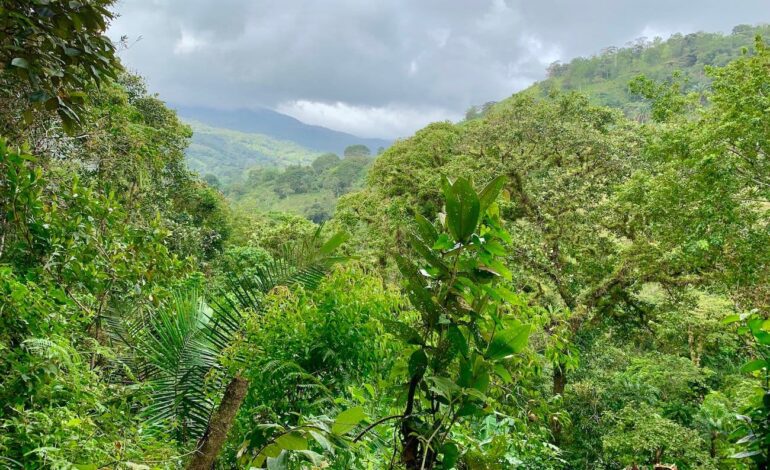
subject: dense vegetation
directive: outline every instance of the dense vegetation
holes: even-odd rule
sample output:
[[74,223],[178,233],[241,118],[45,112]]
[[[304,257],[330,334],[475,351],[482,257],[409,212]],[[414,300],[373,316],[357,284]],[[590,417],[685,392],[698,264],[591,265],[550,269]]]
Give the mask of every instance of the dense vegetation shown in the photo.
[[282,169],[256,167],[249,170],[245,179],[224,186],[223,191],[231,202],[234,209],[241,214],[252,214],[256,212],[284,212],[305,217],[313,222],[322,223],[331,217],[339,197],[363,185],[366,173],[373,160],[369,155],[369,148],[350,146],[343,159],[332,153],[320,154],[309,166],[292,165]]
[[[608,47],[592,57],[579,57],[567,63],[554,62],[547,69],[547,78],[530,87],[529,91],[545,98],[553,90],[582,92],[592,103],[622,109],[625,114],[633,119],[646,119],[649,113],[649,103],[628,85],[640,74],[657,81],[670,81],[675,74],[682,80],[687,92],[705,93],[712,79],[706,72],[706,66],[723,66],[741,55],[743,48],[753,49],[756,35],[767,37],[770,33],[770,25],[740,25],[733,28],[731,34],[698,32],[689,34],[675,34],[668,39],[640,37],[622,47]],[[466,117],[472,119],[484,114],[494,102],[480,106],[474,106],[468,112]]]
[[0,8],[1,47],[0,138],[0,463],[11,468],[403,468],[407,469],[592,468],[767,469],[770,462],[770,93],[770,48],[758,37],[751,51],[722,66],[709,68],[710,87],[691,93],[683,82],[635,78],[632,88],[649,103],[650,121],[638,122],[575,93],[518,94],[462,124],[437,123],[394,145],[373,161],[364,148],[351,147],[342,158],[330,153],[284,171],[253,170],[248,177],[278,199],[325,191],[341,201],[323,228],[297,215],[232,212],[221,193],[187,170],[183,159],[192,131],[135,77],[120,69],[113,46],[101,36],[110,18],[110,1],[78,2],[19,0]]
[[247,133],[212,127],[196,121],[187,120],[194,133],[186,152],[188,166],[201,175],[208,176],[223,185],[242,181],[244,172],[253,167],[264,167],[281,168],[291,165],[310,164],[320,153],[288,141],[278,140],[262,134]]

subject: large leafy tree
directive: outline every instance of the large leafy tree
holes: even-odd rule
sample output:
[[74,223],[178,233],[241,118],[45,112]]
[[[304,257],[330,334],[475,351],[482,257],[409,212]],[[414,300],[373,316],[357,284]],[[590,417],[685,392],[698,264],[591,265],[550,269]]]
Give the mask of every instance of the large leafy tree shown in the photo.
[[[515,287],[536,294],[539,303],[553,311],[551,326],[546,327],[551,337],[547,353],[553,365],[553,393],[558,396],[564,392],[567,370],[576,364],[575,350],[570,343],[601,305],[603,312],[610,312],[630,299],[626,293],[636,281],[622,253],[622,242],[604,227],[607,221],[605,206],[616,185],[624,181],[639,163],[637,156],[640,143],[634,125],[617,113],[590,105],[586,99],[577,95],[557,95],[548,99],[537,99],[522,93],[492,108],[483,117],[461,125],[435,124],[418,133],[414,138],[396,144],[377,160],[370,174],[372,190],[382,202],[356,210],[362,216],[373,210],[389,214],[384,223],[401,224],[409,212],[432,216],[440,206],[440,196],[431,184],[443,175],[472,175],[476,178],[502,174],[508,178],[504,190],[508,200],[501,204],[501,217],[511,231],[514,240],[507,254]],[[377,231],[397,233],[372,216]],[[351,209],[346,199],[341,205],[342,216]]]
[[[113,0],[87,0],[79,1],[57,0],[50,1],[36,0],[11,0],[3,2],[0,9],[0,80],[4,89],[4,100],[19,103],[18,98],[26,99],[28,106],[6,110],[12,115],[2,125],[21,125],[19,118],[23,112],[23,120],[28,124],[33,121],[34,110],[56,111],[66,129],[70,130],[80,123],[86,100],[85,90],[90,83],[100,83],[108,78],[115,78],[120,65],[115,55],[115,46],[105,34],[108,25],[113,16],[110,10]],[[0,127],[0,133],[8,135],[9,128]]]

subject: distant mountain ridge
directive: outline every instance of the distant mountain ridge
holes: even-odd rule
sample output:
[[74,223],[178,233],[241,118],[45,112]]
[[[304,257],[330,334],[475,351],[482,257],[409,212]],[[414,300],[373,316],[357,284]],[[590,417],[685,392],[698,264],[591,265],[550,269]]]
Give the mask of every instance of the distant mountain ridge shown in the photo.
[[347,146],[358,144],[366,145],[375,154],[380,147],[387,148],[393,142],[383,139],[357,137],[351,134],[333,130],[320,126],[306,124],[292,117],[266,108],[227,110],[223,110],[201,107],[191,107],[179,105],[171,105],[182,119],[196,121],[212,127],[232,130],[244,133],[262,134],[275,140],[289,141],[313,151],[320,152],[330,152],[341,155]]

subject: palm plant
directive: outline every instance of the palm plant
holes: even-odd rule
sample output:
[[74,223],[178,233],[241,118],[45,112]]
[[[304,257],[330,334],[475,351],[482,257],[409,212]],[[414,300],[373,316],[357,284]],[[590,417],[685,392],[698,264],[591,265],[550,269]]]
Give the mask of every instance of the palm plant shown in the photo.
[[169,307],[156,311],[137,340],[136,350],[141,354],[140,373],[148,382],[152,391],[152,403],[144,410],[149,426],[164,429],[173,429],[178,439],[182,441],[194,436],[200,436],[205,430],[213,404],[205,388],[207,374],[218,368],[218,356],[224,345],[212,340],[212,311],[197,290],[185,290],[175,294]]
[[[169,306],[156,312],[140,329],[134,348],[141,363],[140,372],[148,381],[152,391],[152,402],[145,410],[149,425],[174,430],[179,439],[199,438],[198,451],[190,461],[188,468],[209,468],[222,448],[228,432],[248,390],[248,381],[237,372],[229,376],[220,364],[221,355],[239,333],[246,317],[261,314],[263,296],[278,286],[301,286],[307,289],[315,288],[333,265],[343,259],[333,253],[348,237],[340,233],[323,242],[320,227],[311,237],[286,246],[272,262],[256,270],[256,274],[247,276],[229,272],[226,289],[210,297],[208,304],[196,290],[177,293]],[[219,407],[214,409],[212,396],[226,384]]]

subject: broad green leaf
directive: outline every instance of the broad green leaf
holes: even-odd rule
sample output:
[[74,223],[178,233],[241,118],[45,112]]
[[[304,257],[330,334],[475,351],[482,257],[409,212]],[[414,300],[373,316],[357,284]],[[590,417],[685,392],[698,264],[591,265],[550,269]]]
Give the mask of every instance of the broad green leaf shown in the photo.
[[767,362],[762,359],[756,359],[744,364],[741,368],[741,372],[747,373],[755,371],[767,367]]
[[482,245],[483,249],[492,254],[498,256],[505,256],[508,254],[506,250],[502,244],[496,240],[488,240]]
[[473,401],[466,401],[458,408],[457,415],[461,417],[481,414],[483,411],[483,406]]
[[735,314],[725,317],[721,322],[721,323],[726,325],[740,321],[740,315],[736,314]]
[[759,331],[754,333],[754,336],[759,343],[765,345],[770,345],[770,333],[769,333],[765,331]]
[[486,185],[479,194],[480,208],[480,212],[483,216],[487,209],[497,198],[500,192],[508,179],[502,175],[495,178]]
[[530,325],[526,324],[521,324],[509,327],[496,333],[489,345],[486,353],[486,357],[492,360],[501,360],[508,356],[521,352],[526,346],[530,331]]
[[337,435],[343,435],[345,434],[357,426],[360,422],[366,418],[366,415],[362,407],[354,407],[342,412],[336,417],[332,427],[332,432]]
[[298,452],[298,453],[304,457],[316,467],[322,465],[323,461],[323,456],[313,451],[309,450],[303,450]]
[[339,232],[334,235],[319,249],[319,253],[323,255],[329,255],[335,251],[338,247],[348,240],[349,236],[346,232]]
[[438,394],[450,400],[454,394],[459,388],[457,384],[446,378],[442,377],[434,376],[425,379],[433,384],[432,390]]
[[419,345],[424,343],[419,333],[412,327],[402,322],[394,320],[384,319],[380,321],[387,331],[408,344]]
[[323,432],[316,430],[310,430],[309,433],[318,444],[327,452],[334,453],[334,446],[329,440]]
[[433,245],[432,249],[440,251],[446,251],[454,248],[455,244],[451,241],[449,237],[446,233],[442,233],[436,240]]
[[267,457],[273,458],[277,457],[281,454],[282,450],[282,448],[276,444],[272,443],[265,447],[262,451],[263,454]]
[[510,373],[503,364],[495,364],[493,369],[498,376],[506,383],[512,383],[512,377]]
[[411,355],[409,361],[408,366],[410,377],[417,375],[421,377],[425,372],[428,363],[428,359],[426,354],[423,349],[416,349]]
[[418,230],[419,235],[425,243],[431,245],[436,242],[439,235],[432,223],[430,221],[420,214],[417,214],[415,218],[417,224]]
[[275,457],[269,457],[267,460],[267,470],[283,470],[288,469],[288,452],[283,451]]
[[442,455],[442,468],[448,470],[454,468],[456,465],[460,455],[459,450],[456,444],[452,442],[447,442],[442,445],[440,452]]
[[470,387],[473,376],[472,367],[470,361],[461,358],[459,368],[460,368],[459,372],[458,385],[464,388]]
[[468,356],[469,348],[467,340],[459,328],[455,325],[451,325],[447,330],[447,337],[452,346],[464,356]]
[[474,232],[477,228],[480,212],[480,204],[478,196],[469,181],[464,178],[459,178],[450,189],[446,197],[446,211],[447,225],[455,240],[462,242],[466,241]]
[[12,58],[11,65],[13,66],[25,69],[29,69],[29,63],[26,58],[17,57],[13,59]]
[[408,283],[408,296],[414,307],[422,312],[427,318],[432,326],[438,320],[439,314],[439,308],[434,301],[429,291],[427,290],[424,277],[418,273],[415,267],[412,263],[398,254],[395,258],[400,271]]
[[411,234],[409,236],[410,244],[414,250],[426,260],[430,265],[430,266],[438,269],[445,274],[449,269],[439,256],[418,237]]
[[308,444],[307,439],[303,435],[298,432],[289,432],[291,433],[284,434],[278,437],[275,441],[277,445],[284,449],[289,450],[295,451],[304,450],[308,448]]
[[486,393],[488,389],[490,382],[490,378],[489,374],[486,369],[481,369],[475,376],[472,381],[471,387],[479,392]]

